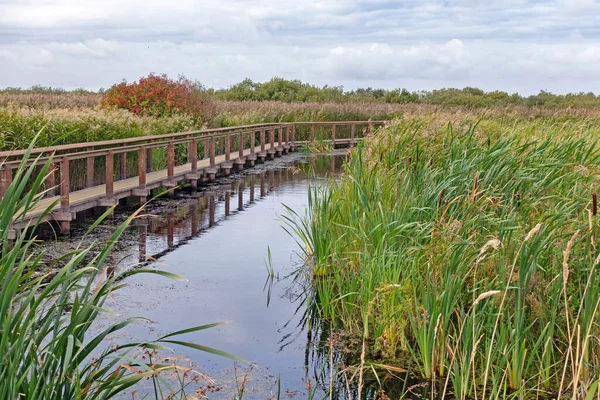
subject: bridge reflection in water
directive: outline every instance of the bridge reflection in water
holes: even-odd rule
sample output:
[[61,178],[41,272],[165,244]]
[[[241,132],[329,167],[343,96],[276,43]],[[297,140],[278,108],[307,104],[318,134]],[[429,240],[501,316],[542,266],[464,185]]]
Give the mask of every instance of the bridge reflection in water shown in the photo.
[[229,178],[227,182],[211,185],[194,193],[184,192],[176,199],[158,201],[144,217],[136,219],[134,223],[138,238],[136,246],[131,241],[126,257],[119,257],[119,266],[124,267],[139,263],[154,261],[214,227],[224,222],[232,216],[250,207],[261,199],[274,193],[277,188],[283,185],[292,187],[296,184],[306,185],[306,181],[314,175],[323,177],[335,175],[340,169],[344,158],[339,156],[301,156],[290,162],[270,169],[253,171],[246,175]]

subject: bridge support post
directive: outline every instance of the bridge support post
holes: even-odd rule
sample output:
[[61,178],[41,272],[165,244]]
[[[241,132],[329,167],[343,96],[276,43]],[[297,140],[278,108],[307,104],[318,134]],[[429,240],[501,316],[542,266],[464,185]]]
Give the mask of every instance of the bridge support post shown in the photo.
[[153,168],[152,166],[153,162],[153,153],[152,155],[153,150],[152,148],[148,148],[146,151],[146,172],[152,172]]
[[260,150],[259,157],[261,162],[264,162],[266,157],[265,146],[265,142],[266,142],[265,138],[266,134],[266,131],[263,127],[260,132]]
[[282,147],[283,145],[283,126],[281,126],[280,128],[279,126],[278,135],[279,147]]
[[0,186],[1,184],[0,191],[0,198],[1,198],[5,195],[8,190],[8,189],[12,182],[12,176],[13,174],[12,169],[10,166],[4,165],[0,171],[0,180],[1,178]]
[[225,138],[225,160],[228,161],[230,160],[231,146],[230,136],[228,133],[227,136]]
[[[48,197],[52,197],[55,195],[56,181],[56,165],[53,161],[49,167],[48,177],[47,180],[48,186],[48,190],[46,196]],[[12,179],[12,171],[10,175]],[[5,187],[8,188],[8,186]]]
[[238,154],[237,167],[239,171],[243,171],[245,161],[244,152],[245,145],[244,140],[244,132],[240,132],[238,135]]
[[221,164],[221,168],[222,172],[226,175],[229,175],[231,171],[232,165],[230,162],[231,156],[231,137],[229,133],[227,133],[224,139],[224,146],[225,162]]
[[[127,153],[123,152],[121,153],[120,154],[120,160],[119,164],[120,170],[120,179],[126,179],[126,167]],[[122,144],[122,147],[125,147],[125,144]]]
[[268,152],[269,157],[272,161],[275,157],[275,128],[271,128],[269,132],[269,140],[270,148]]
[[253,130],[249,132],[250,136],[250,155],[247,159],[247,163],[252,167],[254,166],[256,158],[255,151],[256,143],[255,145],[256,139],[256,130]]
[[60,168],[60,174],[61,182],[60,187],[61,203],[61,212],[57,219],[59,220],[60,226],[60,232],[63,234],[70,234],[70,222],[72,218],[70,211],[70,183],[69,164],[69,160],[67,157],[63,157],[61,161]]
[[105,199],[101,200],[99,205],[103,207],[111,207],[116,205],[117,203],[114,197],[114,153],[109,150],[105,157],[105,195],[106,195]]
[[168,164],[167,169],[167,180],[161,184],[166,187],[175,187],[174,175],[175,161],[175,156],[174,143],[171,139],[168,144],[167,151]]
[[194,190],[197,188],[199,176],[198,175],[198,141],[199,140],[195,139],[191,141],[193,142],[188,143],[188,156],[191,166],[191,173],[187,175],[191,185]]
[[332,126],[331,140],[332,148],[335,149],[336,141],[336,134],[337,126],[338,125],[334,124]]
[[[95,178],[94,180],[95,174],[95,156],[91,156],[86,159],[86,187],[89,188],[94,186]],[[95,147],[88,147],[87,150],[89,151],[93,151]]]
[[133,193],[139,197],[140,204],[143,204],[147,202],[148,191],[146,187],[146,170],[147,172],[146,159],[147,149],[140,147],[138,154],[138,189]]
[[[209,180],[214,180],[215,178],[216,173],[215,162],[215,139],[212,135],[208,140],[209,143],[208,148],[209,148],[210,168],[206,171],[208,176]],[[205,143],[206,145],[206,141],[205,139]]]

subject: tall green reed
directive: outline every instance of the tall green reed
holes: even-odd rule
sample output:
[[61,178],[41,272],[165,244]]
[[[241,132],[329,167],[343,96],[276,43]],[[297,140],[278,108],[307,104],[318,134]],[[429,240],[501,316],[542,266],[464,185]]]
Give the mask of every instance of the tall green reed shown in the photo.
[[587,125],[552,124],[536,121],[502,124],[484,119],[478,124],[400,120],[375,133],[353,152],[342,177],[325,188],[312,189],[307,216],[289,216],[288,225],[297,233],[313,271],[314,298],[321,317],[368,341],[370,360],[408,355],[417,367],[412,369],[430,383],[433,393],[461,398],[522,398],[567,393],[576,399],[588,392],[600,374],[597,344],[600,293],[596,290],[597,220],[587,210],[596,179],[600,154],[596,139],[586,131]]

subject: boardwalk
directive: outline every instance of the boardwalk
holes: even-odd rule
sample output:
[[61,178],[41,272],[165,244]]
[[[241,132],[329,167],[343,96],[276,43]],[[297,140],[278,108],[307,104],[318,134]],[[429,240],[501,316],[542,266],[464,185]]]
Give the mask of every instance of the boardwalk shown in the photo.
[[[38,163],[51,162],[52,171],[46,181],[47,195],[23,218],[13,223],[11,237],[33,220],[54,221],[60,224],[61,233],[69,233],[71,221],[76,218],[76,213],[97,207],[113,207],[122,198],[137,197],[142,203],[146,201],[151,189],[189,184],[194,187],[202,180],[214,180],[219,175],[228,175],[234,168],[239,170],[294,151],[297,146],[318,141],[333,147],[352,145],[359,141],[376,126],[382,125],[385,121],[335,121],[337,122],[262,124],[194,131],[99,142],[84,143],[33,149],[33,156],[38,157]],[[0,153],[0,158],[3,162],[0,171],[0,196],[4,194],[13,179],[14,171],[22,163],[25,150]],[[131,173],[131,163],[127,162],[128,156],[135,159],[136,169]],[[99,179],[96,169],[99,163],[104,170]],[[77,177],[83,178],[83,184],[75,182]],[[198,157],[200,148],[204,157]],[[119,170],[114,170],[116,160]]]

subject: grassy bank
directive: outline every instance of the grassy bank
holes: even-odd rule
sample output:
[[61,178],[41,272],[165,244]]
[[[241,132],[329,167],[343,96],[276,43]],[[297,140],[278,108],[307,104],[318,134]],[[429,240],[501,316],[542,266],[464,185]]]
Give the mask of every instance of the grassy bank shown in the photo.
[[321,318],[363,340],[362,367],[384,363],[405,370],[431,388],[432,396],[481,399],[550,397],[583,398],[594,395],[600,378],[599,313],[600,302],[599,229],[596,203],[592,201],[599,177],[600,149],[597,144],[600,124],[595,120],[483,118],[478,124],[452,123],[438,116],[420,120],[400,120],[379,131],[352,153],[344,176],[325,189],[313,190],[307,217],[290,216],[290,225],[299,233],[312,274],[313,301]]

